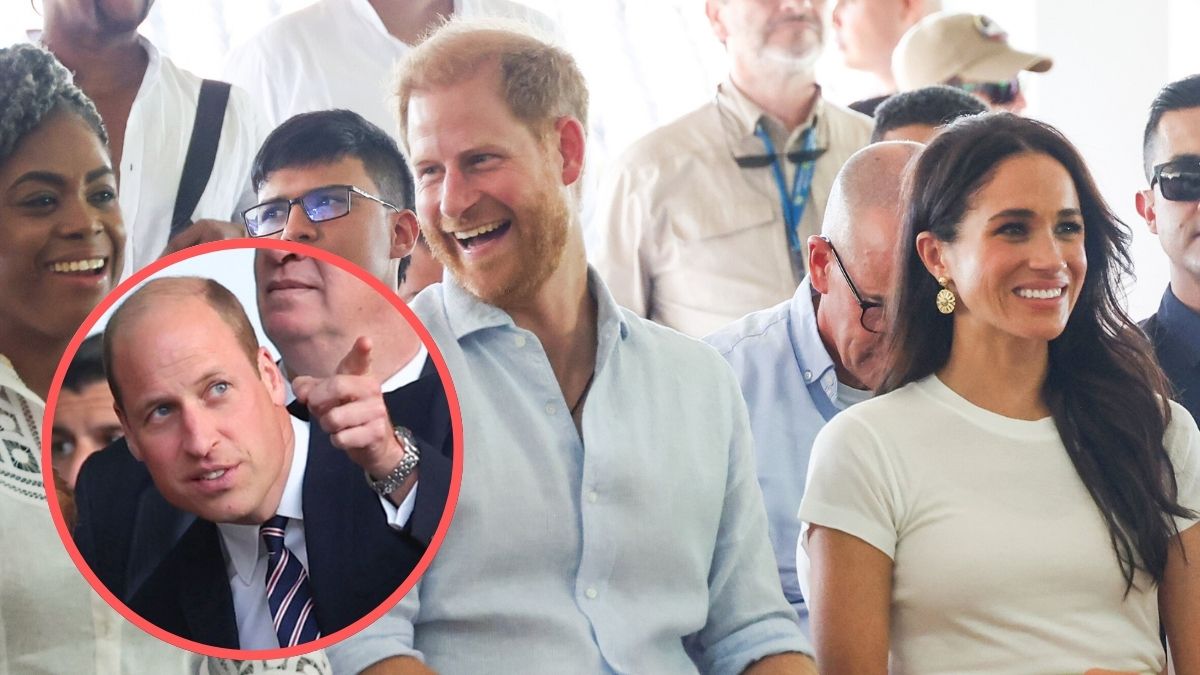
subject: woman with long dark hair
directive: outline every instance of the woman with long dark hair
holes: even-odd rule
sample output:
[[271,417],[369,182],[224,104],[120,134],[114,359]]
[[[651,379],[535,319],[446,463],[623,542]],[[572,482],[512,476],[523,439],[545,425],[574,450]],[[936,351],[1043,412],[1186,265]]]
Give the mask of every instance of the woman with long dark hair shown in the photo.
[[1079,673],[1094,669],[1159,673],[1167,663],[1160,637],[1160,615],[1179,675],[1200,673],[1200,432],[1186,410],[1171,401],[1150,345],[1120,306],[1122,279],[1131,269],[1128,228],[1109,211],[1076,149],[1049,125],[999,112],[954,123],[925,149],[912,174],[895,305],[891,308],[892,366],[878,396],[837,416],[816,440],[800,518],[808,524],[799,541],[811,564],[808,591],[819,668],[822,673]]

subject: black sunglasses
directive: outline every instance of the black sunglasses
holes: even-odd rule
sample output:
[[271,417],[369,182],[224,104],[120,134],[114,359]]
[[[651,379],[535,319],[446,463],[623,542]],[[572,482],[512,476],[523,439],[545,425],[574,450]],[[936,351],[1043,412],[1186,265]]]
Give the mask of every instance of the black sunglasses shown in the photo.
[[994,105],[1005,105],[1013,102],[1020,93],[1019,80],[1015,79],[1005,82],[958,82],[952,85],[967,93],[977,93],[986,98]]
[[837,265],[845,279],[861,310],[860,322],[864,329],[872,333],[883,333],[885,319],[883,303],[863,299],[856,286],[853,282],[830,239],[822,234],[820,238],[829,245],[830,249],[833,253]]
[[1200,158],[1173,160],[1154,167],[1150,185],[1152,189],[1157,183],[1164,198],[1171,201],[1188,202],[1195,202],[1200,201]]
[[397,212],[401,209],[352,185],[330,185],[316,188],[305,193],[294,199],[283,198],[267,201],[251,207],[242,212],[248,234],[252,237],[262,237],[278,233],[285,228],[292,206],[299,203],[311,223],[319,223],[342,217],[348,214],[351,208],[351,195],[359,195],[382,205]]

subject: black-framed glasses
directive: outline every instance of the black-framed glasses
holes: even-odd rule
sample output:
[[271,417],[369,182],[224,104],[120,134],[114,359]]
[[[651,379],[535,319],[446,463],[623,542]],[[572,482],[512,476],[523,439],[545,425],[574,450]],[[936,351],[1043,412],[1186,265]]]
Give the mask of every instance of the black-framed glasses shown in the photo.
[[1153,174],[1150,185],[1152,189],[1157,182],[1164,198],[1171,201],[1190,202],[1200,201],[1200,158],[1184,158],[1157,165],[1153,168]]
[[247,231],[250,237],[261,237],[276,234],[285,228],[292,206],[299,203],[311,223],[319,223],[339,218],[348,214],[351,209],[352,195],[356,195],[369,199],[397,212],[402,211],[398,207],[371,194],[353,185],[329,185],[313,189],[293,199],[281,198],[264,202],[246,209],[243,214]]
[[967,93],[978,94],[988,99],[993,105],[1005,105],[1013,102],[1020,93],[1020,86],[1018,78],[1003,82],[967,82],[957,81],[952,85]]
[[883,333],[885,321],[884,308],[882,303],[864,299],[853,282],[830,239],[825,236],[819,237],[828,245],[834,256],[836,263],[861,310],[860,322],[864,329],[872,333]]

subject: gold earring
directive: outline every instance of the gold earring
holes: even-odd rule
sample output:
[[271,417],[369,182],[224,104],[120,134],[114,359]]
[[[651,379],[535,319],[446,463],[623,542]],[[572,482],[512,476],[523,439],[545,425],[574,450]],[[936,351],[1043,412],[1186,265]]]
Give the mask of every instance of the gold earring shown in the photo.
[[938,310],[941,314],[948,315],[954,312],[956,304],[956,296],[947,286],[950,280],[945,277],[938,277],[937,280],[942,287],[938,292],[936,296],[936,305]]

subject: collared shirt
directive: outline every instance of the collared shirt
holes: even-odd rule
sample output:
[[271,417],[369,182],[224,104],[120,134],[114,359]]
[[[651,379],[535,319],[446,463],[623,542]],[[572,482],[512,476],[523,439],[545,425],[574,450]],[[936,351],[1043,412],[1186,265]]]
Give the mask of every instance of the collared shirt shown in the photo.
[[[352,110],[391,134],[397,135],[397,124],[391,100],[393,64],[409,51],[409,45],[391,35],[368,0],[322,0],[280,18],[231,51],[225,66],[225,78],[249,91],[269,107],[268,118],[272,128],[298,113],[337,108]],[[470,17],[501,17],[521,20],[551,35],[554,29],[548,18],[538,12],[508,0],[454,0],[454,14]]]
[[[741,169],[733,157],[766,152],[753,130],[765,113],[727,81],[711,102],[640,139],[611,166],[600,186],[589,255],[619,303],[637,314],[694,336],[703,336],[749,313],[789,299],[803,275],[803,255],[798,262],[789,248],[781,199],[772,168]],[[818,146],[828,149],[815,163],[810,195],[798,228],[800,243],[819,231],[827,198],[838,170],[853,153],[867,144],[872,127],[869,119],[818,97],[808,121],[792,133],[793,139],[815,120]],[[775,142],[780,153],[792,145]]]
[[9,361],[0,354],[0,471],[0,621],[0,673],[195,673],[201,657],[160,642],[129,623],[91,589],[66,552],[53,523],[41,472],[41,435],[45,403],[22,382]]
[[[274,627],[266,593],[267,551],[259,533],[261,525],[245,525],[229,523],[218,523],[234,606],[240,649],[274,649],[280,647]],[[294,436],[292,460],[276,514],[289,518],[285,531],[285,545],[308,570],[308,562],[303,523],[302,486],[308,459],[309,433],[308,424],[296,418],[289,416]]]
[[748,407],[754,439],[758,480],[763,493],[779,577],[784,593],[798,616],[806,635],[809,631],[808,612],[797,575],[795,550],[801,524],[796,515],[803,493],[813,439],[829,419],[857,400],[850,401],[842,394],[833,362],[819,335],[810,280],[806,277],[791,299],[772,308],[756,312],[706,338],[731,364]]
[[1146,328],[1155,348],[1156,354],[1174,389],[1174,398],[1186,408],[1194,418],[1200,421],[1200,313],[1183,304],[1168,285],[1156,314],[1147,321]]
[[[127,233],[123,279],[160,257],[168,242],[172,215],[193,126],[202,78],[178,67],[144,38],[139,39],[149,58],[147,69],[130,111],[121,158],[119,202]],[[256,202],[250,182],[252,160],[267,132],[260,110],[254,107],[248,93],[235,88],[231,91],[223,122],[214,167],[193,215],[193,220],[204,218],[241,222],[240,212]]]
[[595,371],[578,432],[542,345],[535,334],[517,326],[507,313],[474,298],[451,280],[424,290],[411,305],[440,346],[454,380],[462,412],[465,465],[454,519],[436,557],[417,586],[382,620],[327,652],[336,670],[354,672],[380,659],[399,654],[421,655],[438,672],[739,673],[751,662],[774,653],[804,650],[805,644],[774,576],[760,491],[754,479],[750,432],[744,405],[729,369],[708,346],[637,318],[618,307],[595,271],[589,273],[589,287],[598,305]]

